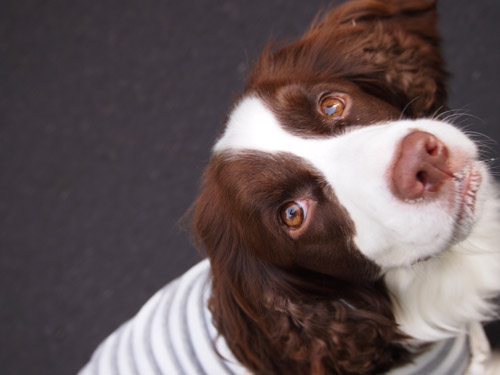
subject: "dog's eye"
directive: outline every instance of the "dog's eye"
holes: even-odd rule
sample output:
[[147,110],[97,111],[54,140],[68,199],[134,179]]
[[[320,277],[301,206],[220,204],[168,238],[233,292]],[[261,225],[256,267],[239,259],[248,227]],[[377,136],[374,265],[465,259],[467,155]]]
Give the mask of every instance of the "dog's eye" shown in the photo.
[[345,108],[345,104],[341,99],[332,96],[328,96],[321,100],[320,105],[320,111],[326,118],[330,119],[334,119],[340,117],[343,113]]
[[283,223],[288,227],[293,229],[298,228],[302,225],[306,217],[306,209],[305,205],[297,201],[293,201],[295,202],[290,202],[285,204],[282,208],[280,213]]

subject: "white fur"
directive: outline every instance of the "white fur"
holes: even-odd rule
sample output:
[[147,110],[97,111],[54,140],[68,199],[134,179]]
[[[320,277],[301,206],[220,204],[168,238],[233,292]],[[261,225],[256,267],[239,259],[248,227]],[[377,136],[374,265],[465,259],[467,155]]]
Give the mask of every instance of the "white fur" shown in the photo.
[[[500,293],[500,237],[499,222],[500,202],[496,193],[497,187],[489,176],[485,166],[479,162],[477,148],[461,131],[444,122],[432,120],[399,121],[355,128],[339,136],[313,138],[301,137],[288,132],[262,100],[252,96],[243,99],[233,110],[224,133],[214,147],[214,153],[253,150],[271,153],[286,152],[301,157],[321,172],[354,222],[356,231],[355,242],[362,253],[379,265],[385,274],[385,279],[395,301],[396,317],[403,330],[418,340],[433,341],[449,337],[464,330],[469,322],[489,319],[495,313],[488,299]],[[418,202],[406,202],[394,196],[390,188],[390,168],[397,148],[403,137],[416,130],[422,130],[433,134],[447,145],[452,166],[459,169],[457,176],[471,168],[482,176],[481,186],[478,191],[474,211],[465,223],[458,225],[460,181],[449,182],[443,189],[447,191],[435,198]],[[417,261],[428,256],[434,257],[425,263]]]
[[385,280],[394,297],[397,321],[404,331],[417,339],[425,341],[433,341],[449,337],[466,328],[467,323],[474,321],[485,321],[496,317],[497,313],[490,300],[500,293],[500,232],[498,228],[500,207],[496,185],[490,185],[482,196],[489,196],[488,202],[484,205],[482,214],[468,237],[459,243],[454,245],[437,257],[428,262],[423,262],[410,267],[402,267],[391,270],[385,275]]

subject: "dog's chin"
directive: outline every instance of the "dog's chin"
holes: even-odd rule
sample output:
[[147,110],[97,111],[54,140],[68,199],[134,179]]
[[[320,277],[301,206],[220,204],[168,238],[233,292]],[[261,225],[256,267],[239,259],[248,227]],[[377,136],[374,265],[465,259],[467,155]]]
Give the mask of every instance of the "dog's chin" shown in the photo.
[[483,179],[484,171],[484,166],[478,162],[474,162],[466,165],[461,172],[455,174],[453,182],[453,190],[448,194],[452,197],[448,199],[455,201],[453,212],[450,213],[454,218],[452,225],[454,226],[450,239],[441,243],[439,247],[424,254],[417,255],[401,266],[411,266],[419,265],[430,262],[434,259],[439,258],[443,253],[452,249],[454,245],[466,240],[473,232],[475,225],[480,218],[480,212],[481,192],[483,185],[488,183]]

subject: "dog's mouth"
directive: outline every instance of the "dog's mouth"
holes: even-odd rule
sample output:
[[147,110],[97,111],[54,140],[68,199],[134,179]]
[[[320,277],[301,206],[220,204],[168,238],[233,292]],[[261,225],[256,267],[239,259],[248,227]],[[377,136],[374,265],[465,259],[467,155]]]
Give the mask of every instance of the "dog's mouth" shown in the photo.
[[482,176],[479,170],[472,165],[465,167],[463,172],[454,174],[453,178],[455,182],[457,194],[456,193],[457,205],[456,217],[455,221],[458,226],[463,226],[472,221],[474,217],[476,200],[477,198],[477,193],[481,185],[482,180]]
[[456,206],[455,217],[455,225],[454,242],[460,242],[468,236],[472,229],[475,219],[476,206],[477,196],[483,180],[482,175],[478,167],[472,164],[465,167],[462,172],[454,174]]
[[[453,180],[455,185],[454,194],[455,203],[454,218],[455,228],[452,243],[456,243],[461,241],[467,237],[471,231],[475,220],[475,216],[477,195],[483,179],[479,168],[472,163],[463,168],[461,172],[453,174]],[[438,254],[427,255],[414,260],[411,264],[425,263],[433,258]]]
[[433,258],[431,257],[433,256],[426,256],[424,257],[419,258],[410,264],[412,265],[412,266],[418,263],[422,263],[427,261]]

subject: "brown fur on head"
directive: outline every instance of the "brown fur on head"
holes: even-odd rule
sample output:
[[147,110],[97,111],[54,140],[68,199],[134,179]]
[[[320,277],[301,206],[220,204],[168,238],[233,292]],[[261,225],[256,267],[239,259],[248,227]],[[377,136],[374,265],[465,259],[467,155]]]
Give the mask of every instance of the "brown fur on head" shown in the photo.
[[445,73],[439,47],[439,35],[436,29],[435,1],[427,0],[355,0],[346,3],[325,15],[321,22],[315,22],[307,32],[297,41],[278,49],[271,45],[264,50],[246,87],[246,91],[261,90],[269,90],[285,82],[295,81],[320,82],[324,83],[336,79],[343,78],[358,85],[368,93],[383,99],[403,111],[407,117],[416,118],[433,114],[446,104]]
[[[395,323],[390,301],[376,265],[361,255],[352,243],[355,229],[314,169],[287,155],[266,156],[249,153],[243,158],[230,153],[214,155],[204,175],[202,191],[194,206],[193,228],[196,239],[210,259],[213,291],[209,302],[216,326],[237,358],[255,374],[377,374],[404,360],[406,352],[400,344],[403,338]],[[268,47],[261,56],[245,90],[245,94],[255,93],[276,102],[277,114],[288,111],[285,104],[293,100],[297,87],[307,90],[331,82],[356,86],[362,99],[366,97],[381,105],[366,107],[377,121],[398,116],[404,110],[406,115],[412,117],[431,115],[443,105],[445,100],[444,77],[435,26],[435,8],[433,2],[421,0],[355,0],[333,10],[311,27],[300,40],[279,49]],[[309,194],[317,202],[314,225],[297,239],[287,236],[276,220],[278,206],[292,195]],[[307,112],[307,104],[297,103],[302,113]]]

